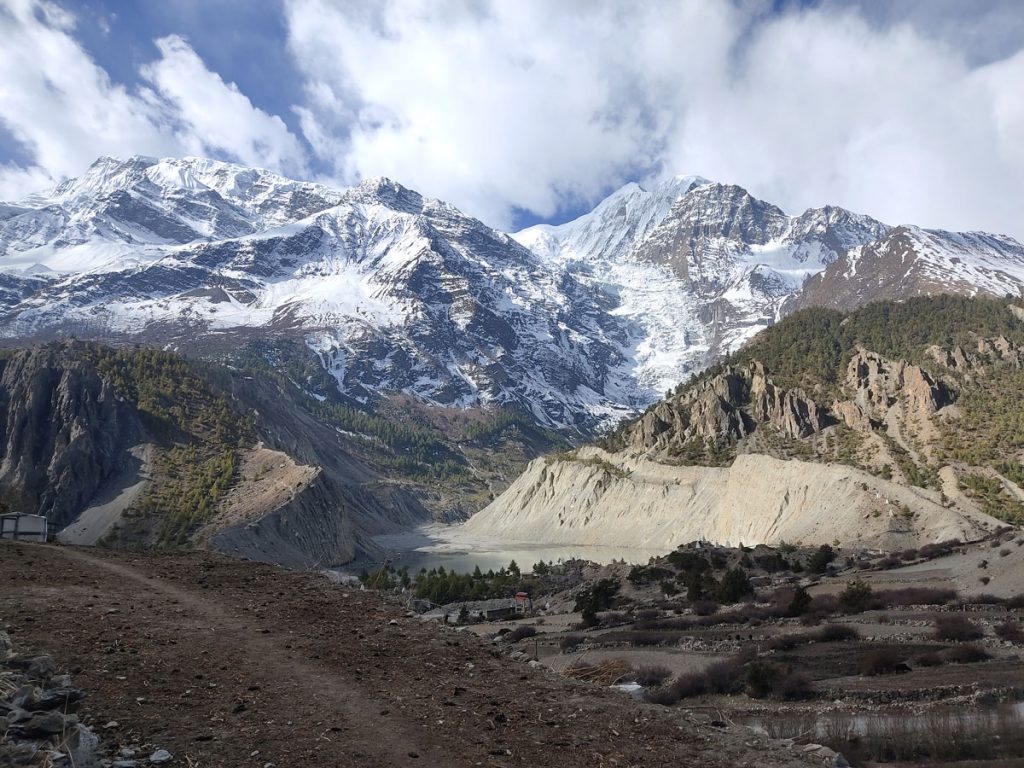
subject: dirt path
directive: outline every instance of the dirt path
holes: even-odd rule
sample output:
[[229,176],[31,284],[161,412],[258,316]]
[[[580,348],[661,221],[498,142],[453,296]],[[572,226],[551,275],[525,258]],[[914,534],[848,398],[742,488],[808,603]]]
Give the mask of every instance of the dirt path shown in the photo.
[[744,729],[732,732],[690,722],[683,712],[644,705],[604,690],[567,681],[548,672],[509,662],[484,639],[419,623],[376,595],[332,586],[323,578],[204,554],[136,555],[2,543],[0,547],[0,623],[20,643],[51,653],[89,695],[81,714],[111,746],[133,746],[143,755],[158,747],[172,751],[177,765],[205,768],[212,766],[439,766],[677,766],[807,765],[807,759],[760,739]]

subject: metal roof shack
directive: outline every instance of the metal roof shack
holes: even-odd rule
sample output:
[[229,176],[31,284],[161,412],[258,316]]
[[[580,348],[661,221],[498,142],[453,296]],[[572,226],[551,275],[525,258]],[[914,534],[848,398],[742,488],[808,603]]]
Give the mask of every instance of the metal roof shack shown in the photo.
[[7,539],[21,541],[28,541],[45,543],[47,540],[48,528],[46,516],[17,513],[7,513],[0,516],[0,539]]

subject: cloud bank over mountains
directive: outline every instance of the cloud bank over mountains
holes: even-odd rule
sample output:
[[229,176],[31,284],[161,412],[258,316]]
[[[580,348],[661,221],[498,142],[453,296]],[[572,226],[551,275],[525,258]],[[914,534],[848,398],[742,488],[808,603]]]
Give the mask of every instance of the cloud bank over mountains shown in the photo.
[[14,199],[79,172],[99,155],[205,155],[341,185],[384,174],[506,229],[526,221],[563,219],[625,182],[687,172],[741,185],[794,211],[827,202],[866,212],[892,224],[909,221],[955,229],[982,229],[1024,236],[1024,21],[1017,2],[859,4],[837,1],[802,6],[762,2],[434,2],[406,0],[369,4],[292,0],[266,8],[278,18],[296,86],[288,110],[268,110],[257,88],[245,92],[201,57],[187,27],[148,42],[157,53],[138,66],[134,82],[119,82],[92,57],[78,34],[84,11],[44,0],[4,0],[0,7],[0,119],[0,199]]

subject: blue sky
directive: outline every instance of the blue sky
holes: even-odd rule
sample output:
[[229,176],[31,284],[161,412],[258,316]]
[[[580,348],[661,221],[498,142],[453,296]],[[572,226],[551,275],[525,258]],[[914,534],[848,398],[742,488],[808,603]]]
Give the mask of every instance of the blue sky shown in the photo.
[[83,171],[99,154],[207,155],[344,186],[384,174],[505,229],[574,217],[624,182],[691,173],[740,185],[790,211],[833,202],[896,223],[1005,232],[1024,239],[1024,25],[1024,10],[1017,0],[895,0],[891,2],[748,0],[501,2],[391,0],[369,3],[316,0],[176,0],[172,2],[119,2],[113,0],[0,0],[0,155],[0,199],[14,199]]

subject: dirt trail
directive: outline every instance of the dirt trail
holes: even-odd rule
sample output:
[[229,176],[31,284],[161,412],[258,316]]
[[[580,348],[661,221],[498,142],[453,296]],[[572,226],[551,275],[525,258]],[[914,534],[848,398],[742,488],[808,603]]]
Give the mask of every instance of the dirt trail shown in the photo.
[[212,554],[142,555],[1,543],[0,548],[0,622],[19,643],[51,653],[89,694],[81,714],[109,745],[169,749],[175,756],[174,766],[368,766],[675,766],[808,765],[808,759],[739,729],[730,732],[688,721],[684,712],[644,705],[609,691],[564,680],[547,671],[508,662],[484,639],[422,624],[377,595],[335,587],[321,577],[228,560]]

